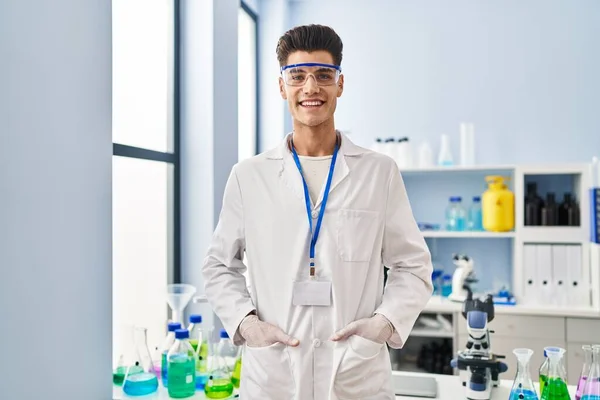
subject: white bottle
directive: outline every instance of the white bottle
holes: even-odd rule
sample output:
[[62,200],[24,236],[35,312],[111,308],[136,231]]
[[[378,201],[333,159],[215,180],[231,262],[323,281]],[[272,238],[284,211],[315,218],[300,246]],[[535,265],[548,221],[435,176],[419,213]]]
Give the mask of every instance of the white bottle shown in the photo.
[[461,123],[460,128],[460,164],[463,166],[471,166],[475,164],[475,149],[474,126],[472,123]]
[[396,146],[397,151],[396,156],[396,163],[400,169],[407,169],[412,168],[412,157],[410,144],[408,137],[398,139]]
[[382,139],[378,137],[379,138],[376,138],[373,144],[371,149],[376,152],[383,153],[383,146],[384,144]]
[[426,142],[421,143],[419,148],[418,167],[421,168],[431,168],[434,164],[434,158],[432,149],[428,142],[424,141]]
[[438,156],[438,165],[443,166],[453,166],[453,161],[452,154],[450,149],[449,138],[447,134],[441,134],[440,150]]

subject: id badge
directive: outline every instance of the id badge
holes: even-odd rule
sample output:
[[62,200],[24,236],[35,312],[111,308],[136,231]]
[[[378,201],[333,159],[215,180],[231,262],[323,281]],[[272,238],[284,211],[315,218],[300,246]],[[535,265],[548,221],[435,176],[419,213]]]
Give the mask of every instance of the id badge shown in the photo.
[[293,291],[293,306],[331,306],[331,281],[324,281],[310,280],[308,281],[294,282]]

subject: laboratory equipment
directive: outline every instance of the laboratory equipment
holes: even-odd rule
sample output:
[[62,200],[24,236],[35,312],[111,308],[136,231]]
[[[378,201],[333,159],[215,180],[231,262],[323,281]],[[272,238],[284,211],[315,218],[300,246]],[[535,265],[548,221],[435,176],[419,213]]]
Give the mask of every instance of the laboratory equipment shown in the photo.
[[172,313],[172,321],[184,324],[183,315],[183,311],[193,296],[196,292],[196,288],[194,286],[187,284],[169,284],[167,287],[167,292],[166,294],[167,302],[171,309]]
[[208,354],[208,339],[212,331],[213,330],[204,328],[201,315],[190,315],[190,324],[187,329],[190,333],[190,337],[189,342],[194,350],[196,361],[196,389],[203,390],[208,378],[207,364]]
[[533,350],[525,348],[515,348],[513,353],[517,359],[517,369],[515,378],[510,392],[509,400],[538,400],[538,396],[535,389],[530,373],[529,368],[531,356],[533,355]]
[[452,275],[448,274],[444,274],[442,278],[442,295],[443,297],[447,297],[451,294],[452,290]]
[[434,165],[434,161],[433,152],[429,143],[425,141],[419,147],[418,168],[429,168]]
[[468,289],[467,298],[462,305],[462,314],[467,322],[467,331],[469,335],[465,350],[459,351],[456,358],[451,361],[451,366],[458,369],[461,382],[466,391],[466,398],[474,400],[490,400],[492,388],[498,386],[500,373],[506,372],[508,366],[499,360],[505,356],[493,354],[490,343],[490,332],[487,324],[494,319],[495,314],[493,301],[491,295],[487,295],[484,300],[480,299],[473,299],[473,293]]
[[[570,400],[570,396],[568,390],[566,380],[566,374],[562,365],[565,352],[564,348],[554,347],[546,347],[545,350],[548,361],[548,376],[542,388],[540,384],[541,391],[540,396],[540,400]],[[540,375],[540,382],[542,381],[542,377]]]
[[581,400],[600,400],[600,345],[592,345],[592,361],[583,391],[582,390]]
[[395,161],[400,169],[408,169],[413,167],[412,152],[411,145],[408,137],[404,137],[399,139],[396,145],[396,157]]
[[459,196],[454,196],[449,198],[449,203],[446,209],[446,231],[464,231],[466,224],[466,212],[462,205],[462,198]]
[[460,128],[460,157],[462,166],[471,166],[475,164],[475,140],[474,125],[471,123],[461,123]]
[[526,186],[526,196],[524,201],[525,205],[525,226],[537,226],[541,225],[541,211],[544,206],[544,202],[541,197],[537,193],[537,184],[534,182],[529,182]]
[[135,351],[135,327],[132,325],[122,325],[119,330],[119,334],[115,343],[116,348],[119,349],[119,354],[113,366],[113,384],[121,386],[129,369],[130,374],[143,372],[143,369],[141,365],[136,365],[136,362],[140,363]]
[[493,232],[504,232],[511,231],[514,227],[514,194],[506,186],[505,181],[506,177],[498,176],[486,176],[486,181],[488,184],[488,189],[483,193],[482,200],[482,214],[483,226],[485,230]]
[[467,224],[467,229],[470,231],[482,231],[483,229],[482,221],[481,196],[474,196],[472,199],[472,203],[469,209]]
[[189,331],[186,329],[176,329],[175,334],[176,341],[167,354],[168,366],[168,393],[171,398],[186,398],[194,395],[196,390],[195,375],[195,356],[193,348],[189,343]]
[[392,382],[394,390],[394,394],[397,396],[418,397],[433,398],[437,397],[438,390],[436,378],[432,377],[406,376],[397,375],[392,375]]
[[443,166],[451,166],[454,164],[452,155],[450,147],[449,138],[447,134],[442,134],[440,141],[440,150],[438,154],[438,165]]
[[128,368],[124,377],[122,389],[124,393],[130,396],[144,396],[156,392],[158,388],[158,378],[154,368],[151,356],[147,344],[147,329],[142,327],[134,327],[134,346],[132,354],[133,357],[128,364]]
[[443,280],[442,282],[443,273],[444,271],[440,269],[433,269],[432,273],[433,295],[442,296],[442,290],[443,284],[442,286]]
[[166,337],[160,349],[161,355],[161,373],[162,383],[164,387],[168,387],[168,373],[167,375],[168,366],[167,355],[172,346],[175,342],[175,332],[177,329],[181,329],[181,324],[178,322],[172,322],[168,324],[168,332]]
[[547,195],[546,202],[541,212],[541,226],[553,226],[558,225],[558,206],[555,199],[555,194],[550,191]]
[[241,377],[242,359],[242,346],[238,347],[237,355],[233,370],[231,379],[232,383],[235,388],[239,388],[240,384]]
[[470,292],[469,284],[476,281],[473,273],[474,267],[474,260],[465,254],[455,254],[453,257],[453,262],[456,268],[452,278],[452,290],[448,298],[453,301],[464,302],[467,298],[469,290]]
[[205,386],[204,391],[207,398],[216,399],[228,398],[233,393],[234,387],[231,378],[231,371],[228,367],[224,356],[220,353],[221,347],[222,349],[221,342],[225,339],[229,340],[222,330],[220,342],[216,343],[209,342],[209,378]]
[[217,351],[220,356],[225,360],[225,363],[230,372],[233,371],[236,361],[238,357],[238,348],[233,343],[230,339],[226,330],[222,329],[220,332],[220,339],[217,346]]
[[558,225],[565,226],[580,226],[580,216],[579,207],[572,194],[567,192],[568,193],[564,193],[563,202],[559,205],[558,210]]
[[384,151],[383,146],[383,142],[381,138],[379,137],[377,138],[376,138],[372,146],[371,145],[371,150],[372,150],[379,153],[383,153]]
[[588,345],[583,345],[582,349],[584,353],[584,361],[579,379],[577,385],[575,399],[580,400],[588,377],[590,372],[591,366],[593,361],[592,354],[592,346]]

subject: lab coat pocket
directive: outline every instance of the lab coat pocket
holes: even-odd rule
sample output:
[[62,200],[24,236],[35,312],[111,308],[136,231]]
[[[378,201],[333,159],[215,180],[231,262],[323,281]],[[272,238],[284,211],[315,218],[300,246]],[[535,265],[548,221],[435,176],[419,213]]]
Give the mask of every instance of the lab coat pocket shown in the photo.
[[288,351],[286,345],[280,343],[276,343],[266,347],[253,347],[245,346],[242,367],[242,373],[240,393],[243,398],[251,399],[274,400],[290,400],[294,398],[295,392],[295,385]]
[[341,360],[334,382],[335,392],[340,400],[363,399],[378,393],[384,384],[389,371],[390,367],[383,364],[381,360],[378,356],[385,345],[377,343],[361,337],[357,335],[353,335],[348,340],[348,346]]
[[338,247],[340,256],[344,262],[369,262],[372,256],[379,225],[379,212],[373,211],[346,209],[340,209],[338,216]]

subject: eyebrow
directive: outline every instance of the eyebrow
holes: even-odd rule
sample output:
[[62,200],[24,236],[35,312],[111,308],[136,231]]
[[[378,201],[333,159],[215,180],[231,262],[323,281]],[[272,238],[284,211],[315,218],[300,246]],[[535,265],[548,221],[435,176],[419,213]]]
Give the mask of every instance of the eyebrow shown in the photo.
[[[301,67],[297,67],[287,70],[291,73],[306,72],[308,71],[305,70]],[[335,70],[336,69],[325,67],[321,67],[314,72],[334,72]]]

